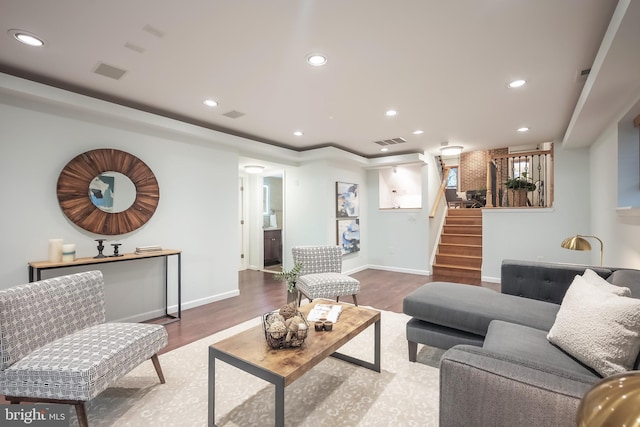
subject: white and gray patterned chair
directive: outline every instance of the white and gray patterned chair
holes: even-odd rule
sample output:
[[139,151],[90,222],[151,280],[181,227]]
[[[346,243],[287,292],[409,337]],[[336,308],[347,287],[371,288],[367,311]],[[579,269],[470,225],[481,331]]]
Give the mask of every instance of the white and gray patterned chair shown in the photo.
[[347,275],[342,274],[342,256],[341,247],[337,246],[297,246],[292,248],[293,262],[302,264],[302,270],[296,282],[296,288],[298,292],[298,304],[304,295],[311,301],[317,298],[336,298],[337,302],[342,295],[352,295],[354,303],[357,307],[357,295],[360,289],[359,281]]
[[79,426],[89,426],[84,403],[91,400],[117,380],[144,361],[151,358],[161,383],[165,381],[156,353],[168,343],[168,334],[162,325],[134,323],[105,323],[105,310],[103,277],[101,271],[91,271],[49,279],[0,290],[0,391],[10,403],[31,402],[60,403],[75,405]]

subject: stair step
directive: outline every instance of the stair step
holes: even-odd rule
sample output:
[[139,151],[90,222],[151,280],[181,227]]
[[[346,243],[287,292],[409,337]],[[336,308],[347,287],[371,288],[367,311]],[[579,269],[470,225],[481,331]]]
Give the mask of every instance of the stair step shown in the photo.
[[464,268],[472,268],[481,269],[482,265],[482,257],[480,256],[459,255],[455,254],[436,254],[436,265],[447,265]]
[[445,225],[482,225],[482,217],[472,216],[451,216],[446,218]]
[[481,286],[482,249],[482,209],[450,208],[447,213],[437,252],[433,266],[433,280],[440,281],[448,281]]
[[452,225],[446,224],[445,223],[443,232],[447,234],[457,234],[478,235],[482,235],[482,225],[460,225],[456,224]]
[[450,216],[461,216],[478,217],[482,217],[482,210],[480,209],[476,209],[456,208],[449,208],[448,211],[447,215]]
[[440,243],[438,247],[438,254],[475,256],[482,257],[482,245],[470,245],[450,243]]
[[434,264],[433,267],[433,281],[447,281],[475,285],[481,285],[481,271],[477,268],[467,268],[455,266]]
[[469,245],[482,246],[482,235],[457,234],[441,233],[441,243],[465,244]]

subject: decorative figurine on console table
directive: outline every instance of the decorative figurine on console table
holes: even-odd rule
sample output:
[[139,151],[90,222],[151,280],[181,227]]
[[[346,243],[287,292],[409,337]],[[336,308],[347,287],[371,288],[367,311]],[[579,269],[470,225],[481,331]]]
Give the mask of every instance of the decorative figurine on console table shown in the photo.
[[94,240],[98,242],[97,250],[98,248],[98,255],[97,255],[93,258],[102,258],[106,257],[103,253],[104,248],[103,241],[104,243],[105,239],[96,239]]
[[121,244],[119,243],[115,244],[111,244],[112,247],[113,245],[114,251],[112,257],[118,257],[123,255],[119,253],[119,246],[121,246]]

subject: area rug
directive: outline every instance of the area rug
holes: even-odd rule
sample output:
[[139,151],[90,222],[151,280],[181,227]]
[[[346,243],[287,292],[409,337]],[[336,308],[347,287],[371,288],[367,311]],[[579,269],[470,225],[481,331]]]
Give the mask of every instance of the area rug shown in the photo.
[[[285,425],[290,426],[436,426],[438,422],[438,362],[443,350],[422,347],[416,364],[408,361],[405,326],[409,318],[404,314],[382,311],[382,341],[381,374],[334,358],[326,359],[285,389]],[[145,362],[86,405],[91,427],[106,426],[203,426],[207,424],[208,409],[207,398],[208,360],[208,345],[260,323],[259,317],[162,355],[160,359],[166,381],[164,385],[159,383],[151,362]],[[216,361],[216,425],[221,426],[274,426],[274,386],[223,362]],[[341,348],[340,352],[373,362],[373,328],[372,326]],[[72,415],[70,424],[77,425],[77,419]]]

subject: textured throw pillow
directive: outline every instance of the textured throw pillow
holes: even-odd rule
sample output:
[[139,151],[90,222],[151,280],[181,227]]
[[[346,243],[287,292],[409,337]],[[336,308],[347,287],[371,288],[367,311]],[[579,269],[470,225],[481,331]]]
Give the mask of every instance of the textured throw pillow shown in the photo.
[[589,283],[581,276],[576,276],[564,298],[553,325],[547,336],[548,340],[603,376],[624,372],[633,368],[634,362],[640,351],[640,300],[617,295],[599,288]]
[[620,286],[614,285],[608,282],[603,278],[592,270],[590,269],[586,269],[582,276],[587,282],[605,291],[621,296],[631,297],[631,292],[629,288]]

